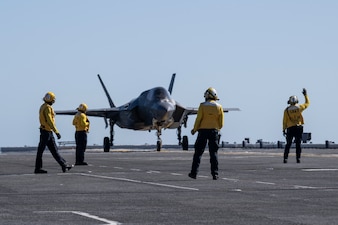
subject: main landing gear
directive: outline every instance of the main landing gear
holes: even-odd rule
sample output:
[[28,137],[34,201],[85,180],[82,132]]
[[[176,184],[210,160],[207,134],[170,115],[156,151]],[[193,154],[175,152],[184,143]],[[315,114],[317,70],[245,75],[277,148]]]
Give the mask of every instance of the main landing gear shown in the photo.
[[182,146],[183,151],[184,150],[188,150],[188,136],[185,135],[185,137],[184,135],[182,140],[181,131],[181,127],[180,125],[177,129],[177,135],[179,143],[179,146]]
[[103,142],[104,153],[105,152],[109,152],[110,148],[110,142],[109,137],[104,137]]
[[110,147],[113,146],[114,134],[114,125],[115,125],[114,121],[110,120],[110,138],[108,137],[104,137],[103,144],[104,152],[108,152],[110,151]]
[[[114,123],[111,122],[110,127],[110,138],[108,137],[104,137],[103,142],[104,153],[105,152],[109,152],[111,147],[112,145],[113,147],[114,133]],[[186,136],[181,137],[181,127],[179,127],[177,131],[178,138],[179,142],[179,145],[181,145],[183,150],[188,150],[189,145],[188,141],[188,137]],[[163,129],[159,128],[158,128],[156,133],[157,137],[156,149],[157,151],[161,151],[162,147],[162,142],[161,137],[160,137],[162,133],[161,130]]]

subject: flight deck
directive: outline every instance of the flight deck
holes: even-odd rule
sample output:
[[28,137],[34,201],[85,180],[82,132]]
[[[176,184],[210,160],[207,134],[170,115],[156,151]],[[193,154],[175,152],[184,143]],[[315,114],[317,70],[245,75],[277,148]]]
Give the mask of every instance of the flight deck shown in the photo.
[[[76,166],[66,173],[62,173],[60,166],[54,160],[47,149],[43,157],[44,168],[48,174],[33,174],[36,151],[12,152],[3,152],[0,156],[0,224],[14,225],[61,224],[100,224],[126,224],[131,225],[140,224],[153,225],[164,224],[204,224],[253,225],[338,224],[338,149],[303,149],[301,163],[297,164],[293,149],[291,149],[288,164],[283,163],[283,149],[262,149],[220,148],[219,153],[219,180],[212,180],[208,150],[204,154],[201,162],[200,171],[196,180],[188,178],[194,150],[164,149],[160,152],[150,149],[114,149],[109,152],[104,152],[100,149],[90,149],[86,151],[85,160],[89,166]],[[71,164],[75,160],[75,149],[60,150],[61,155]]]

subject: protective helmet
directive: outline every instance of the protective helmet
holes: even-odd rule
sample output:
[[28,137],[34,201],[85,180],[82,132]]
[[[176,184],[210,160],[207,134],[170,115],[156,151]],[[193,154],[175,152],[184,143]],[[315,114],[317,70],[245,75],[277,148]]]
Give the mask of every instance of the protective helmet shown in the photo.
[[297,104],[298,102],[298,97],[294,95],[292,96],[290,96],[288,102],[286,103],[293,105]]
[[211,87],[207,89],[204,94],[204,98],[206,99],[219,100],[217,94],[216,90],[213,88]]
[[43,99],[45,102],[50,103],[54,102],[56,98],[55,99],[55,94],[53,92],[50,92],[46,93],[46,94]]
[[82,105],[81,103],[77,109],[78,111],[85,112],[87,111],[88,107],[85,103],[82,103]]

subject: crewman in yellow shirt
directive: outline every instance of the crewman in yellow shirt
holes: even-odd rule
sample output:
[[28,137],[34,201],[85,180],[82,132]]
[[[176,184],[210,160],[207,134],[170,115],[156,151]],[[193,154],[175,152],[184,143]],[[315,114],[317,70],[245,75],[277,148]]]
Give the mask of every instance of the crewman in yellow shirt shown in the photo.
[[73,121],[73,126],[74,124],[76,130],[75,134],[76,146],[76,161],[75,165],[88,165],[84,160],[84,155],[87,145],[87,134],[89,131],[89,127],[90,123],[87,117],[86,112],[88,108],[88,107],[85,103],[81,103],[77,109],[78,111],[75,115]]
[[34,173],[47,173],[47,171],[42,169],[42,164],[43,166],[42,159],[43,153],[46,147],[47,146],[55,160],[58,162],[61,167],[63,172],[70,170],[72,166],[66,164],[66,160],[62,158],[58,152],[58,148],[56,144],[54,139],[53,132],[54,132],[59,140],[61,136],[55,125],[55,115],[54,111],[52,107],[55,101],[55,95],[53,92],[49,92],[43,97],[44,102],[41,106],[39,111],[40,131],[40,141],[38,146],[36,158],[35,169]]
[[214,180],[218,180],[218,159],[217,152],[219,148],[218,144],[219,140],[219,130],[223,127],[224,119],[224,114],[222,106],[215,100],[219,100],[215,89],[210,87],[206,90],[204,94],[205,102],[201,103],[198,110],[197,115],[195,122],[194,127],[191,132],[193,136],[198,131],[198,136],[195,143],[195,153],[194,153],[191,171],[188,176],[191,178],[196,179],[202,155],[203,155],[207,143],[208,141],[210,159],[211,169],[211,174]]
[[308,97],[307,92],[304,87],[302,92],[305,98],[305,104],[298,104],[298,97],[294,95],[289,97],[288,104],[290,105],[284,110],[283,119],[283,133],[286,138],[286,143],[284,151],[284,163],[287,163],[289,153],[292,142],[295,138],[296,150],[296,157],[297,163],[300,163],[301,153],[301,143],[303,131],[303,127],[304,121],[302,114],[303,111],[310,105],[310,101]]

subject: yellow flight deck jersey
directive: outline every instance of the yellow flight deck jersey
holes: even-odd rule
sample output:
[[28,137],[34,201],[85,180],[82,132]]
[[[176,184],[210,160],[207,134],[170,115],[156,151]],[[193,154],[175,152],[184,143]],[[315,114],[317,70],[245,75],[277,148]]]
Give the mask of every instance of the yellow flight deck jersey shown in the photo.
[[73,122],[74,127],[75,125],[76,131],[84,131],[88,132],[89,130],[89,124],[90,124],[88,119],[85,113],[79,112],[78,111],[74,117]]
[[309,99],[307,95],[305,95],[305,102],[304,104],[300,104],[292,105],[288,106],[284,111],[283,122],[283,130],[284,130],[290,127],[303,125],[304,124],[304,120],[302,114],[303,111],[308,107],[310,103]]
[[208,100],[208,101],[201,103],[198,110],[197,114],[197,118],[196,118],[193,130],[196,132],[200,129],[215,129],[219,130],[223,127],[224,119],[224,115],[222,106],[220,104],[213,100]]
[[53,108],[47,103],[43,103],[45,104],[41,105],[39,112],[40,128],[47,131],[54,131],[55,133],[59,133],[56,127],[55,122],[55,114]]

